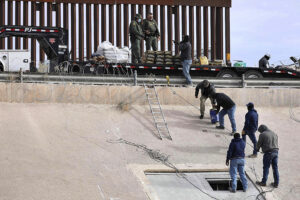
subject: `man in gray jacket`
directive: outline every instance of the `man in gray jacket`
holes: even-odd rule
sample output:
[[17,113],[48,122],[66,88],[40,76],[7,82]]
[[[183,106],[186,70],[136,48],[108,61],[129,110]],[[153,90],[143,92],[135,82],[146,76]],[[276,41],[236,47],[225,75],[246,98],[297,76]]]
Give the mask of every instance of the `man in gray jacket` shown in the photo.
[[260,133],[259,139],[257,143],[257,150],[258,152],[261,147],[264,154],[263,159],[263,177],[261,182],[257,181],[256,183],[261,186],[266,186],[266,184],[269,172],[270,165],[272,164],[273,173],[274,181],[271,185],[276,188],[278,187],[279,183],[278,161],[278,149],[279,151],[278,144],[278,136],[265,125],[264,126],[263,124],[259,126],[258,130],[261,134]]

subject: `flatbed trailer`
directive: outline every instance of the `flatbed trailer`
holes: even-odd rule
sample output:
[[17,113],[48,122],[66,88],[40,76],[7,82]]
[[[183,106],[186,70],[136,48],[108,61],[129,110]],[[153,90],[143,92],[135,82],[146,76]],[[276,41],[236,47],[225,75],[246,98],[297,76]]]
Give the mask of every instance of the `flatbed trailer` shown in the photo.
[[[204,76],[226,78],[242,77],[243,73],[246,78],[267,78],[271,77],[278,78],[300,78],[300,71],[293,70],[288,68],[264,68],[266,69],[251,67],[227,67],[223,66],[201,65],[191,65],[190,72],[191,76]],[[83,66],[82,72],[85,73],[104,74],[132,74],[136,70],[138,75],[144,75],[148,74],[159,75],[173,75],[182,76],[182,65],[174,65],[140,64],[124,63],[120,63],[112,64],[114,63],[106,64],[102,64],[97,66],[97,63],[91,63],[91,64]]]

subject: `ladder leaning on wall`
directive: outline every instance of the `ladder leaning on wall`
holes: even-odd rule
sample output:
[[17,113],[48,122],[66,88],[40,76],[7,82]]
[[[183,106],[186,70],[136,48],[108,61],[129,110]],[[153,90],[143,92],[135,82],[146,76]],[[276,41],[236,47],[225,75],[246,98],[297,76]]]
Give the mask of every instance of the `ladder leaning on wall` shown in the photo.
[[170,140],[172,140],[172,138],[169,131],[168,126],[163,113],[161,107],[158,95],[156,89],[154,85],[146,85],[144,84],[145,91],[148,102],[150,109],[155,125],[156,129],[158,133],[158,137],[162,140],[162,138],[166,138]]

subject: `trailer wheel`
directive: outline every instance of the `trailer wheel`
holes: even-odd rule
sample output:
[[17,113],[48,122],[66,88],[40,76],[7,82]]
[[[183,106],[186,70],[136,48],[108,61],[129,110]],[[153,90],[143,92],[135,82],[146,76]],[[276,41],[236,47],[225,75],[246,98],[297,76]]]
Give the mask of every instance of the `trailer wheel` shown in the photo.
[[0,72],[3,72],[4,70],[3,64],[0,62]]
[[234,71],[227,69],[225,70],[220,71],[217,75],[217,77],[224,78],[231,78],[238,77],[238,76]]
[[78,65],[73,65],[71,69],[71,73],[74,74],[81,73],[82,71],[80,66]]
[[246,72],[245,73],[245,78],[250,79],[264,78],[263,77],[263,75],[259,72],[255,70],[251,70]]

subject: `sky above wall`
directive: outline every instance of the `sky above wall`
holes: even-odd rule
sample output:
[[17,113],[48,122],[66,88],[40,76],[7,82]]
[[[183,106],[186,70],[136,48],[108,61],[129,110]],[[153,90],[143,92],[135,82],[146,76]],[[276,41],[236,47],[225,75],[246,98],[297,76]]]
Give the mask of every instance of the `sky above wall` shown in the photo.
[[291,63],[288,57],[293,56],[300,57],[300,0],[233,0],[231,11],[231,60],[242,60],[246,62],[248,66],[258,66],[258,60],[266,53],[271,54],[270,64],[280,64],[279,60],[285,63]]

